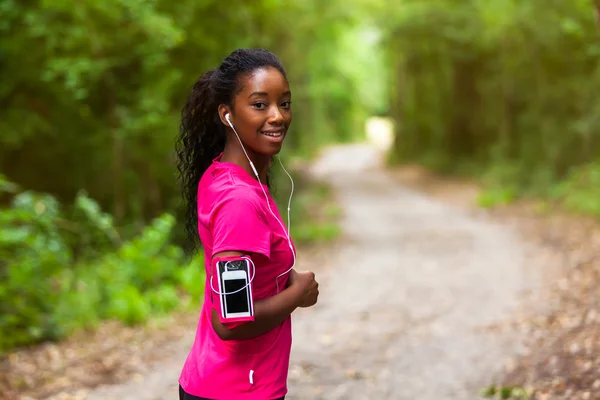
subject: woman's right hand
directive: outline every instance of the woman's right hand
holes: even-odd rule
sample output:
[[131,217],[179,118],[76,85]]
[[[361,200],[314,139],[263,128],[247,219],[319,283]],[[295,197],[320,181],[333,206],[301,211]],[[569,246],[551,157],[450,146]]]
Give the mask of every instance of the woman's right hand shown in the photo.
[[308,271],[303,271],[299,272],[292,270],[290,274],[288,284],[290,288],[294,288],[297,292],[299,296],[298,306],[304,308],[313,306],[317,301],[319,293],[318,287],[319,285],[315,278],[315,273]]

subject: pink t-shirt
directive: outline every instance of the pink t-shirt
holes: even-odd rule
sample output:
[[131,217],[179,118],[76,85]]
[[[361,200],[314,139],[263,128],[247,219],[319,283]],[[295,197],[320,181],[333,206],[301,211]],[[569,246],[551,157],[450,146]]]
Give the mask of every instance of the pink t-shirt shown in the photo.
[[[267,187],[263,184],[271,209],[277,218],[268,210],[267,201],[259,183],[238,165],[220,161],[218,156],[200,179],[198,190],[198,231],[204,248],[206,276],[209,276],[213,255],[225,251],[236,251],[249,252],[256,268],[256,274],[252,283],[252,290],[254,301],[270,297],[276,294],[276,277],[289,269],[293,263],[293,256],[283,229],[277,219],[283,223],[280,215]],[[212,308],[219,309],[219,296],[213,292],[207,278],[203,304],[194,342],[186,360],[178,382],[188,394],[218,400],[272,400],[285,396],[287,392],[287,379],[292,339],[291,316],[273,330],[253,339],[224,341],[219,338],[212,328],[211,319]],[[279,288],[285,288],[289,274],[279,277]],[[212,285],[218,290],[215,279]]]

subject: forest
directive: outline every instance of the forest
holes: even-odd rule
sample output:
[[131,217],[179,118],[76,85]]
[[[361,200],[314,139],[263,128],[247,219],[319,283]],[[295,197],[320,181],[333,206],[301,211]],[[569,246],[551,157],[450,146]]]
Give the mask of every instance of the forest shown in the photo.
[[[174,159],[174,140],[178,132],[181,109],[194,82],[237,47],[262,47],[276,53],[286,67],[293,93],[294,122],[281,157],[288,162],[313,157],[326,144],[361,140],[367,117],[389,117],[395,125],[395,141],[388,163],[417,163],[444,173],[476,178],[488,188],[480,199],[481,205],[492,205],[530,196],[546,199],[578,212],[600,216],[600,2],[592,0],[417,0],[289,1],[273,0],[218,2],[213,0],[168,2],[164,0],[2,0],[0,8],[0,354],[20,346],[64,338],[78,329],[95,327],[102,320],[117,319],[131,325],[197,301],[202,294],[201,253],[190,260],[185,256],[180,196]],[[335,236],[335,227],[305,220],[302,207],[325,196],[306,186],[298,199],[296,233],[307,241],[320,241]],[[288,186],[276,173],[276,196],[287,199]]]

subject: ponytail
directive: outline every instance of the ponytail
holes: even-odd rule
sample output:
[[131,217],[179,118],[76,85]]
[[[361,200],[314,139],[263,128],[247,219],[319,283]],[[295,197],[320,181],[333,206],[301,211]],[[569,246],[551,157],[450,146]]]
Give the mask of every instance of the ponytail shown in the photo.
[[198,246],[197,216],[197,198],[198,182],[213,160],[224,150],[225,142],[225,135],[224,128],[219,119],[217,111],[218,104],[214,104],[216,97],[213,92],[212,81],[216,71],[210,70],[204,74],[194,85],[190,95],[181,113],[180,133],[176,141],[177,167],[182,191],[182,195],[185,205],[185,217],[186,221],[185,230],[191,245],[190,251],[193,252]]

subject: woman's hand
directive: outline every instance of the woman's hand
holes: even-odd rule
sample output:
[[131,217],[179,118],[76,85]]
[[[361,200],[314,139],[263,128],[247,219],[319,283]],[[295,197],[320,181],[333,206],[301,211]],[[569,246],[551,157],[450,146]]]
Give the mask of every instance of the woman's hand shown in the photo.
[[308,271],[299,272],[292,270],[289,277],[288,284],[289,287],[297,292],[299,297],[298,307],[306,308],[312,306],[317,303],[319,292],[318,288],[319,284],[315,279],[315,273]]

